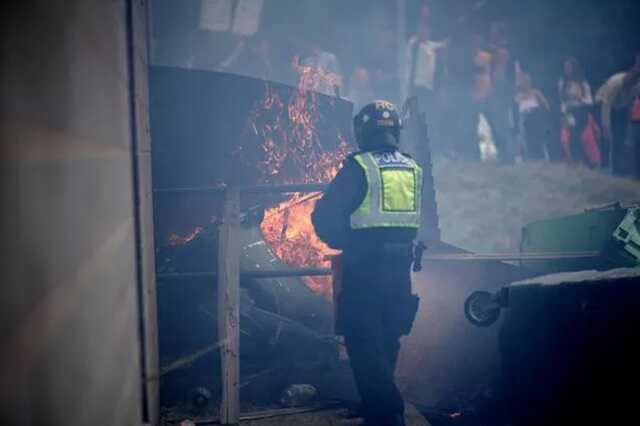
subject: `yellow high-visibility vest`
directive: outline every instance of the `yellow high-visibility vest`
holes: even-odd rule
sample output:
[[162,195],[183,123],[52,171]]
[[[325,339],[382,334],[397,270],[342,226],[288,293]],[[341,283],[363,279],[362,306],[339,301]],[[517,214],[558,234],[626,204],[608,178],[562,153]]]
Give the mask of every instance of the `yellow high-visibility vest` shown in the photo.
[[352,229],[395,227],[404,228],[419,228],[421,221],[422,169],[414,160],[398,151],[383,151],[379,152],[366,152],[355,155],[354,159],[364,170],[368,187],[366,195],[362,203],[352,214],[350,220]]

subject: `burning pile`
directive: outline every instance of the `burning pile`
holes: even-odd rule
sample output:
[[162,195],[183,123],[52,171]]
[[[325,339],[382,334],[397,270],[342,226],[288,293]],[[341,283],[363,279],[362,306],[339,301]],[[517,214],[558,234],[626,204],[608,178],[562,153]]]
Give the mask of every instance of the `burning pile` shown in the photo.
[[[337,130],[337,149],[329,151],[322,147],[316,130],[321,118],[316,91],[322,84],[333,87],[338,77],[319,68],[301,65],[295,60],[294,65],[299,75],[299,84],[290,99],[284,102],[274,90],[267,85],[264,101],[255,107],[250,119],[250,127],[263,143],[264,159],[258,164],[265,182],[277,184],[304,183],[327,183],[336,175],[342,162],[348,153],[348,144],[343,135]],[[266,212],[261,227],[264,237],[276,256],[289,266],[302,267],[317,267],[328,266],[325,256],[334,252],[318,239],[314,231],[310,217],[316,200],[320,197],[320,193],[294,194]],[[328,277],[304,278],[305,283],[316,293],[330,297],[331,287]]]
[[300,65],[296,59],[293,65],[299,76],[298,84],[290,99],[283,101],[276,90],[267,82],[265,90],[265,97],[254,109],[249,119],[249,127],[261,142],[264,155],[258,164],[265,183],[283,184],[292,183],[319,183],[331,181],[348,151],[347,140],[337,129],[335,137],[338,142],[336,151],[327,151],[322,145],[316,129],[323,119],[319,106],[317,89],[322,85],[334,84],[338,81],[335,74],[327,72],[320,68]]
[[180,246],[188,243],[201,233],[205,229],[198,225],[192,232],[182,236],[175,233],[171,234],[168,239],[168,245],[172,247]]
[[[301,267],[328,266],[324,256],[335,253],[320,240],[315,233],[310,218],[317,198],[320,194],[315,193],[307,196],[296,194],[276,207],[266,211],[261,227],[264,237],[271,247],[275,255],[287,265]],[[327,277],[304,277],[304,283],[317,293],[329,297],[331,293],[331,287]]]

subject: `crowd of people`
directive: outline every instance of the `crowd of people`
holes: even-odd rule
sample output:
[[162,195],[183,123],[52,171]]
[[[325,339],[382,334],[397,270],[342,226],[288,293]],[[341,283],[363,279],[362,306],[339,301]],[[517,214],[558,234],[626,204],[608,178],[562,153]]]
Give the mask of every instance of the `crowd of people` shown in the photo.
[[512,52],[504,22],[492,22],[486,34],[474,31],[468,38],[430,39],[431,11],[425,3],[420,9],[418,30],[407,42],[402,87],[403,95],[417,97],[430,125],[434,150],[443,154],[470,159],[493,160],[508,164],[527,160],[561,162],[583,165],[621,175],[640,177],[640,142],[638,130],[640,124],[640,48],[630,60],[630,68],[612,75],[594,94],[584,69],[576,58],[570,56],[562,63],[562,74],[557,78],[557,92],[544,94],[535,84],[535,79]]
[[[563,61],[555,90],[544,90],[536,84],[536,76],[515,53],[509,37],[508,25],[501,21],[489,22],[486,29],[466,28],[441,39],[433,38],[435,18],[428,2],[423,2],[415,12],[417,25],[398,56],[397,36],[393,30],[381,28],[371,33],[367,59],[358,64],[352,51],[343,57],[330,51],[321,37],[290,37],[283,50],[282,41],[273,44],[259,33],[249,38],[242,38],[216,68],[225,71],[242,73],[249,68],[256,77],[295,84],[295,70],[290,66],[294,57],[297,64],[318,67],[336,76],[330,84],[319,88],[324,94],[345,97],[354,103],[354,111],[375,99],[388,99],[401,105],[407,98],[416,97],[429,125],[434,154],[472,160],[495,161],[506,164],[528,161],[564,162],[583,165],[618,175],[640,177],[640,48],[629,54],[629,67],[613,75],[596,91],[591,86],[587,71],[576,57],[568,57]],[[340,59],[352,62],[342,68]]]

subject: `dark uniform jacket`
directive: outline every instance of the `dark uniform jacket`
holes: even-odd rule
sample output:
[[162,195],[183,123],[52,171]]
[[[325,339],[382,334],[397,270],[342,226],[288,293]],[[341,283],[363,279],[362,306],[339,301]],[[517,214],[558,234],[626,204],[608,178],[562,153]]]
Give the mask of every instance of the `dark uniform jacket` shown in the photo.
[[[416,237],[417,231],[413,229],[403,228],[376,228],[355,230],[351,229],[350,220],[351,214],[362,204],[367,192],[367,182],[364,170],[357,163],[354,158],[357,153],[349,156],[345,161],[342,168],[339,172],[315,207],[312,217],[312,222],[319,238],[332,248],[342,250],[346,258],[364,256],[368,253],[379,249],[386,243],[406,243],[408,247]],[[397,151],[397,148],[389,146],[374,151]]]

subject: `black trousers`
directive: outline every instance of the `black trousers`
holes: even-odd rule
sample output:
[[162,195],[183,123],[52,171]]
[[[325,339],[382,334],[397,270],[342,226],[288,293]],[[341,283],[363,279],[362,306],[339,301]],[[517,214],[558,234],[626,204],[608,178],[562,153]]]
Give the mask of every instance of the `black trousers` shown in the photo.
[[343,286],[339,301],[340,318],[346,346],[357,387],[362,401],[363,415],[368,425],[397,425],[395,418],[401,418],[404,411],[403,399],[395,383],[394,374],[400,347],[399,339],[406,330],[408,305],[411,294],[410,267],[410,257],[404,258],[370,258],[365,261],[350,264],[346,263],[344,267]]
[[551,136],[553,132],[550,124],[552,120],[548,111],[539,107],[527,113],[526,113],[523,119],[526,147],[527,159],[537,161],[545,159],[545,150],[550,151],[550,146],[552,142]]
[[627,135],[629,111],[628,108],[621,108],[619,109],[614,109],[611,113],[611,130],[613,139],[611,142],[611,162],[612,174],[620,176],[624,176],[632,173],[631,156],[625,141]]

